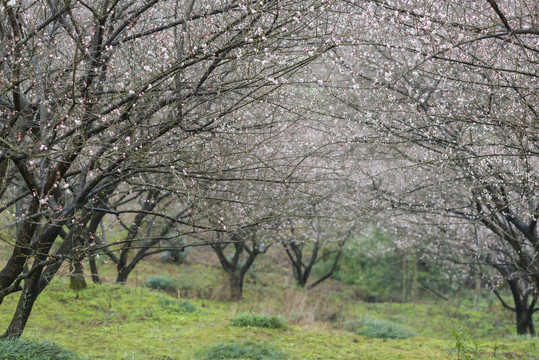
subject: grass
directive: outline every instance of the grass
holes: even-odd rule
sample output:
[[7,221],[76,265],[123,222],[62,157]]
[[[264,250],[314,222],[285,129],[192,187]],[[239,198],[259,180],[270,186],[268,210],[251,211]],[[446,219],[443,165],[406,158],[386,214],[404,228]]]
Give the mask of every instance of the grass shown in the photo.
[[264,314],[242,313],[234,317],[231,322],[231,326],[244,327],[256,327],[274,329],[280,329],[285,327],[285,321],[283,317],[279,316],[270,315]]
[[[294,288],[292,280],[272,271],[273,267],[261,270],[245,284],[244,301],[238,303],[219,301],[219,295],[225,291],[219,269],[214,266],[191,262],[178,267],[172,264],[143,262],[134,271],[126,286],[110,284],[96,285],[90,284],[88,289],[77,292],[69,290],[67,277],[58,277],[38,298],[24,335],[25,340],[39,343],[47,339],[89,359],[132,360],[176,360],[209,359],[209,355],[247,348],[252,353],[260,346],[271,344],[271,348],[287,360],[348,360],[355,359],[452,360],[457,358],[455,352],[450,352],[453,340],[452,330],[460,327],[481,340],[481,359],[539,359],[539,345],[536,338],[515,336],[513,314],[503,310],[496,301],[492,304],[484,303],[478,312],[451,302],[428,301],[412,303],[365,303],[343,297],[339,283],[330,281],[310,291]],[[395,323],[414,330],[417,335],[406,339],[385,339],[366,336],[343,329],[348,320],[368,318]],[[177,281],[180,291],[163,292],[143,286],[146,279],[155,275],[168,276]],[[0,315],[0,328],[6,329],[16,304],[18,294],[5,298]],[[263,314],[275,314],[287,319],[287,324],[278,331],[271,327],[257,326],[273,316]],[[107,264],[101,267],[104,280],[114,278],[115,270]],[[240,318],[245,325],[230,326]]]
[[[307,307],[314,303],[320,304],[320,311],[324,312],[323,305],[334,306],[335,302],[321,300],[319,293],[311,293],[310,299],[303,290],[288,290],[286,294],[275,293],[274,298],[255,304],[247,299],[260,299],[258,293],[248,286],[245,302],[237,303],[198,299],[178,299],[165,293],[146,288],[106,284],[98,286],[90,284],[88,289],[76,293],[68,289],[67,279],[56,279],[37,301],[24,336],[31,341],[51,340],[90,359],[135,359],[161,359],[188,360],[200,358],[200,354],[213,348],[218,344],[239,345],[266,343],[285,354],[289,360],[332,359],[454,359],[455,355],[449,352],[451,333],[431,331],[438,328],[441,324],[431,324],[430,335],[420,334],[412,338],[399,340],[371,338],[340,329],[340,322],[327,323],[313,319],[295,324],[290,324],[279,331],[262,327],[230,326],[234,313],[244,314],[256,306],[261,307],[286,309],[286,305],[297,310],[303,308],[301,302],[308,298]],[[527,358],[539,355],[539,348],[534,339],[505,336],[485,338],[482,359]],[[420,323],[419,318],[428,307],[434,321],[450,308],[439,304],[432,308],[428,305],[415,304],[420,309],[418,317],[407,320]],[[395,318],[399,308],[393,304],[376,304],[377,315],[388,320]],[[9,297],[5,300],[4,311],[0,315],[0,326],[5,327],[10,319],[10,312],[15,306],[15,298]],[[371,304],[350,304],[352,313],[359,317],[362,312],[370,312]],[[487,325],[499,314],[479,313]],[[404,317],[412,317],[412,311],[405,308]],[[465,326],[467,319],[462,317],[458,320]]]
[[234,359],[265,360],[281,360],[287,358],[286,354],[282,351],[264,342],[243,342],[234,341],[227,343],[221,343],[210,346],[198,352],[197,354],[200,359],[207,360],[230,360]]
[[414,331],[406,327],[387,320],[379,320],[367,318],[356,320],[349,321],[344,324],[345,329],[367,337],[387,339],[406,339],[417,335]]
[[48,341],[37,342],[35,341],[30,341],[22,339],[11,340],[0,340],[0,359],[5,360],[80,360],[79,356],[63,347]]
[[160,300],[160,304],[166,308],[172,311],[180,313],[193,313],[201,311],[195,306],[189,302],[185,301],[179,301],[175,299],[165,298],[161,298]]

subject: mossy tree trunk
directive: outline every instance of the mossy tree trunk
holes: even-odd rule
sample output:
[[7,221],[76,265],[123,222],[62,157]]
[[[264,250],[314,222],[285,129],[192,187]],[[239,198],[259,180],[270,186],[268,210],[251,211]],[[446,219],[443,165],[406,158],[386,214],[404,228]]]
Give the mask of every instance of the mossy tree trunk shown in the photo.
[[84,275],[84,271],[83,267],[82,258],[78,258],[72,261],[70,265],[71,269],[69,279],[70,277],[70,283],[69,287],[74,290],[78,291],[87,288],[87,284]]

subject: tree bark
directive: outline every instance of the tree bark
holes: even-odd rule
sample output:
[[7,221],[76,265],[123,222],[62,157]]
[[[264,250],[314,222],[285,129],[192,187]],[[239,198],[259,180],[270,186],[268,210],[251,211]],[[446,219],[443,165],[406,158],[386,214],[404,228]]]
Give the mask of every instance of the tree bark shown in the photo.
[[243,289],[244,273],[243,275],[241,271],[231,271],[233,272],[229,272],[230,292],[230,299],[233,301],[241,301],[243,298]]
[[533,328],[533,324],[530,314],[528,313],[528,309],[525,307],[517,306],[515,307],[516,313],[516,318],[517,334],[522,335],[527,334],[530,327]]
[[517,334],[522,335],[526,334],[535,335],[535,330],[533,322],[533,313],[537,310],[535,307],[537,298],[533,297],[529,305],[527,300],[532,293],[523,291],[519,286],[518,279],[507,280],[510,287],[515,306],[513,307],[509,306],[502,298],[498,291],[494,290],[494,294],[498,297],[503,307],[515,312],[516,320]]
[[95,255],[90,255],[89,258],[89,262],[91,273],[92,280],[94,284],[101,284],[101,280],[99,275],[97,265],[95,259]]
[[26,281],[16,309],[10,324],[2,337],[5,338],[19,338],[23,331],[30,316],[33,305],[39,294],[39,281],[41,274],[41,269],[33,273]]

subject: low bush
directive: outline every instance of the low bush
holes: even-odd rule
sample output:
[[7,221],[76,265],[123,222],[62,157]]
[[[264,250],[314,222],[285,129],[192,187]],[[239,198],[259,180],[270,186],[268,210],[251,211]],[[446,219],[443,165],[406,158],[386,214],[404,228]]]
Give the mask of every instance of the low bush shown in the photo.
[[5,360],[78,360],[82,359],[74,353],[56,344],[47,341],[39,342],[35,342],[22,339],[18,339],[14,340],[0,340],[0,359]]
[[253,343],[255,342],[240,342],[235,341],[227,343],[221,343],[217,344],[198,352],[199,359],[210,360],[230,360],[234,359],[251,360],[279,360],[287,358],[286,354],[280,350],[263,342]]
[[354,320],[343,323],[346,330],[352,331],[360,335],[376,338],[404,339],[415,336],[415,332],[399,324],[394,323],[390,321],[380,320],[366,318],[361,320]]
[[264,314],[243,313],[234,317],[231,322],[231,326],[244,327],[254,327],[269,328],[273,329],[282,328],[285,326],[285,321],[282,317]]
[[160,275],[155,275],[148,278],[145,282],[145,286],[146,286],[152,289],[164,291],[169,292],[173,292],[177,290],[177,282],[176,278],[170,276]]

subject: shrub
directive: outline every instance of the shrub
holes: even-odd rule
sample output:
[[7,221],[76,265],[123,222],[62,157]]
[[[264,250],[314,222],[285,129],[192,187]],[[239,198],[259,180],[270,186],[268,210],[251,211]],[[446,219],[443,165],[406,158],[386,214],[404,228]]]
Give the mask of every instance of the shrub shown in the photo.
[[14,340],[0,340],[0,359],[5,360],[78,360],[81,358],[74,353],[58,345],[48,341],[36,342],[20,339]]
[[238,315],[232,319],[231,324],[232,326],[243,327],[258,327],[275,329],[279,328],[283,328],[285,325],[285,321],[282,317],[264,314],[243,313]]
[[403,326],[390,321],[369,319],[370,318],[364,318],[366,319],[349,321],[344,324],[344,328],[348,330],[364,336],[375,338],[404,339],[415,336],[415,332]]
[[229,343],[220,343],[199,352],[198,355],[200,359],[209,360],[230,360],[234,359],[253,360],[275,360],[286,359],[286,354],[283,352],[263,342],[256,343],[250,342],[238,342],[234,341]]
[[173,292],[177,290],[177,281],[174,277],[161,275],[156,275],[148,278],[145,282],[146,286],[152,289],[164,291],[169,292]]

